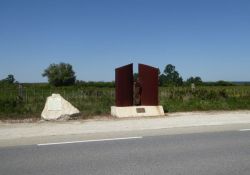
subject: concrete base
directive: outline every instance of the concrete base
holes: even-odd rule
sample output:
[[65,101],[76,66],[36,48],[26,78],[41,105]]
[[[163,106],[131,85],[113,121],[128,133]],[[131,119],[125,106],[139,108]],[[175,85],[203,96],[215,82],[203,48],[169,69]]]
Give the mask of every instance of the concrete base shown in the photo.
[[119,118],[132,117],[137,117],[154,116],[165,116],[164,111],[162,106],[136,106],[120,107],[112,106],[111,109],[111,115]]

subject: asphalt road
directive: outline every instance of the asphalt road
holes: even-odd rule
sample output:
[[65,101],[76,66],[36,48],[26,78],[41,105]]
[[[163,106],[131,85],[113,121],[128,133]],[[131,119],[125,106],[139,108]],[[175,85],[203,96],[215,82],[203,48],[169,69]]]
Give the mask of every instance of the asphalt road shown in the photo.
[[50,175],[54,174],[67,175],[160,175],[180,175],[184,174],[197,175],[250,175],[250,130],[244,131],[230,131],[202,133],[182,134],[175,135],[147,136],[135,138],[120,140],[89,141],[85,142],[62,144],[50,145],[41,145],[21,146],[4,148],[0,148],[0,175],[26,175],[30,174],[35,175]]

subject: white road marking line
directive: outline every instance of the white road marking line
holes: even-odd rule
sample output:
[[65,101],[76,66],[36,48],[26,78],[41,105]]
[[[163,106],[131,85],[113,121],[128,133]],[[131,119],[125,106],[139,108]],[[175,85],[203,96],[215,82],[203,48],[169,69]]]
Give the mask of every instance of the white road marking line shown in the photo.
[[140,136],[137,136],[139,137],[132,137],[116,138],[103,139],[95,140],[91,140],[75,141],[65,142],[49,143],[37,144],[37,146],[41,146],[56,145],[66,144],[77,143],[81,143],[96,142],[109,141],[124,140],[138,139],[142,139],[144,137]]
[[243,132],[244,131],[250,131],[250,129],[242,129],[238,130]]

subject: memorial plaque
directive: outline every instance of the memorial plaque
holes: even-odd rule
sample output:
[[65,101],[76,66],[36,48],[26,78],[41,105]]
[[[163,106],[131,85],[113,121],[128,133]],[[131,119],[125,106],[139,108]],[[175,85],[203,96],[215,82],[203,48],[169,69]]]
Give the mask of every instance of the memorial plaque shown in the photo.
[[62,103],[60,98],[50,98],[52,99],[48,99],[48,110],[51,111],[58,111],[62,110]]
[[116,106],[121,107],[128,106],[132,106],[133,104],[133,64],[131,64],[115,69],[115,80],[116,98]]
[[145,113],[145,108],[136,108],[136,112],[139,113]]
[[139,72],[139,79],[142,87],[141,98],[141,105],[148,106],[157,106],[158,104],[158,69],[147,65],[141,64],[140,63],[138,68]]

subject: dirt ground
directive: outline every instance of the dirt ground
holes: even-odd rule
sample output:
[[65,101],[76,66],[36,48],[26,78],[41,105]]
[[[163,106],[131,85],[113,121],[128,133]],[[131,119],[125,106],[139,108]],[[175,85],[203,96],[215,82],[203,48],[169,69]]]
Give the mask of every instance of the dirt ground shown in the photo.
[[133,118],[117,119],[108,117],[96,117],[95,119],[85,120],[55,121],[51,122],[39,120],[35,121],[31,120],[25,120],[21,122],[14,122],[10,121],[6,122],[0,122],[0,139],[9,139],[22,138],[43,136],[66,135],[77,134],[98,133],[128,131],[141,130],[160,129],[180,127],[205,126],[225,125],[230,124],[239,124],[250,123],[250,111],[212,111],[208,112],[199,112],[177,113],[172,113],[162,117],[155,117]]

